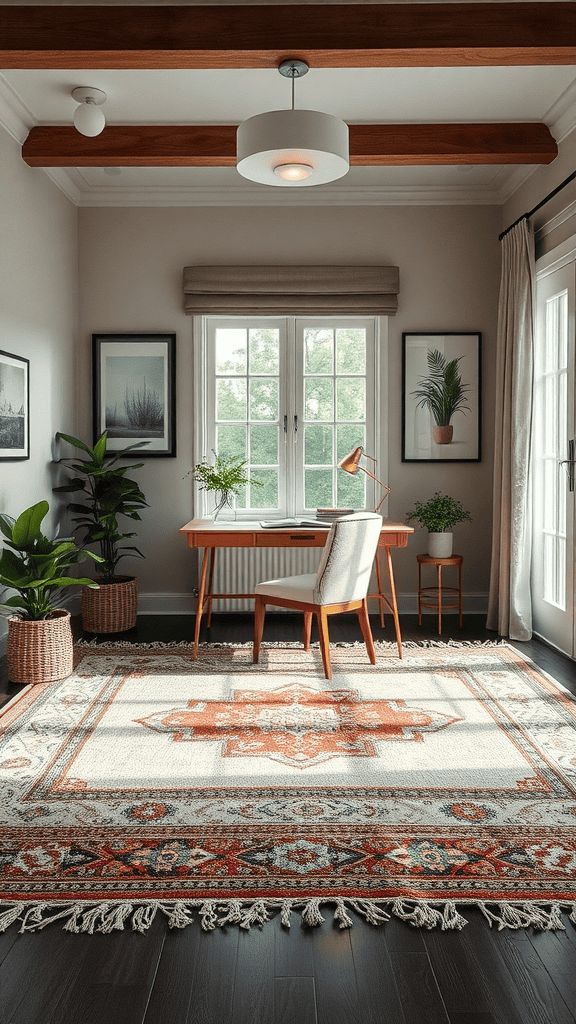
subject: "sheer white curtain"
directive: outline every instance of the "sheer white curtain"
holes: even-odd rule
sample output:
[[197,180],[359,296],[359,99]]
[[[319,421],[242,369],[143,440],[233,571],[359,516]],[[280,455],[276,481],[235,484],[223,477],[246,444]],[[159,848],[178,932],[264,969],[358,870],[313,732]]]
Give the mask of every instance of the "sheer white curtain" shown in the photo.
[[529,474],[532,404],[535,278],[534,240],[530,223],[525,218],[507,233],[502,240],[502,267],[498,316],[493,529],[490,588],[487,627],[514,640],[529,640],[532,634],[530,575],[531,551],[531,515],[529,487]]

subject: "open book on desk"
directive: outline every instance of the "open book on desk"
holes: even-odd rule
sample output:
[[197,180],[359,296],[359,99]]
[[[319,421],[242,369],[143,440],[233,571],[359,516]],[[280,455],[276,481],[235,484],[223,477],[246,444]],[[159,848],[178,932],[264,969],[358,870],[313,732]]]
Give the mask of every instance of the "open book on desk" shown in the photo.
[[265,529],[282,528],[318,528],[329,529],[331,524],[314,519],[286,518],[269,521],[261,521],[260,526]]

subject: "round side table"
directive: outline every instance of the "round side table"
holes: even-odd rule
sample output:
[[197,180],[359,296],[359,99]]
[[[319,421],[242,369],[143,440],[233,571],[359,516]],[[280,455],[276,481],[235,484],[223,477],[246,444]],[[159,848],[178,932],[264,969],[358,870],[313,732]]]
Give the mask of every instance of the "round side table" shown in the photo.
[[[459,608],[459,627],[462,628],[463,601],[462,580],[462,574],[463,556],[455,554],[448,558],[436,558],[423,553],[417,556],[418,568],[418,624],[422,625],[422,608],[434,608],[438,615],[438,634],[442,633],[442,612],[450,608]],[[437,570],[437,587],[422,587],[421,583],[422,565],[435,565]],[[458,587],[452,587],[442,586],[442,569],[447,566],[458,566]],[[443,601],[443,595],[448,595],[449,601]],[[457,600],[452,599],[457,595]]]

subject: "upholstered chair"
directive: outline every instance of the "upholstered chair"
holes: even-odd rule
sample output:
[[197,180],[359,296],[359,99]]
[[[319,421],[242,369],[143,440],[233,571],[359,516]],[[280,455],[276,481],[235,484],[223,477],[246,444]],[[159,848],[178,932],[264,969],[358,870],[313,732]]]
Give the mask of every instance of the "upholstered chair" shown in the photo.
[[370,662],[377,663],[367,609],[367,596],[371,573],[382,526],[382,516],[369,512],[358,512],[335,521],[329,531],[317,573],[287,577],[259,583],[255,588],[255,612],[253,662],[258,663],[267,604],[304,611],[304,649],[309,650],[312,616],[316,615],[325,678],[331,679],[331,669],[327,620],[329,615],[356,610]]

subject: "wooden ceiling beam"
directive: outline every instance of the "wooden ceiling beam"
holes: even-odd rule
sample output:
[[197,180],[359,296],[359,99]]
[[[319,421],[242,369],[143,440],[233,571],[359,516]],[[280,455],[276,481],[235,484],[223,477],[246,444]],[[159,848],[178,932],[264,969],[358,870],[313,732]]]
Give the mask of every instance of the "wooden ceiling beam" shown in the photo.
[[576,63],[576,3],[564,1],[538,2],[449,3],[336,5],[186,6],[4,6],[0,8],[0,68],[60,68],[64,69],[271,68],[290,56],[305,60],[313,67],[383,67],[547,65]]
[[[557,156],[557,146],[546,125],[532,123],[492,124],[350,125],[350,163],[357,166],[481,164],[548,164]],[[236,126],[148,126],[107,126],[99,136],[90,138],[80,135],[74,127],[37,127],[32,129],[23,147],[23,160],[32,167],[75,166],[212,166],[236,166]]]

